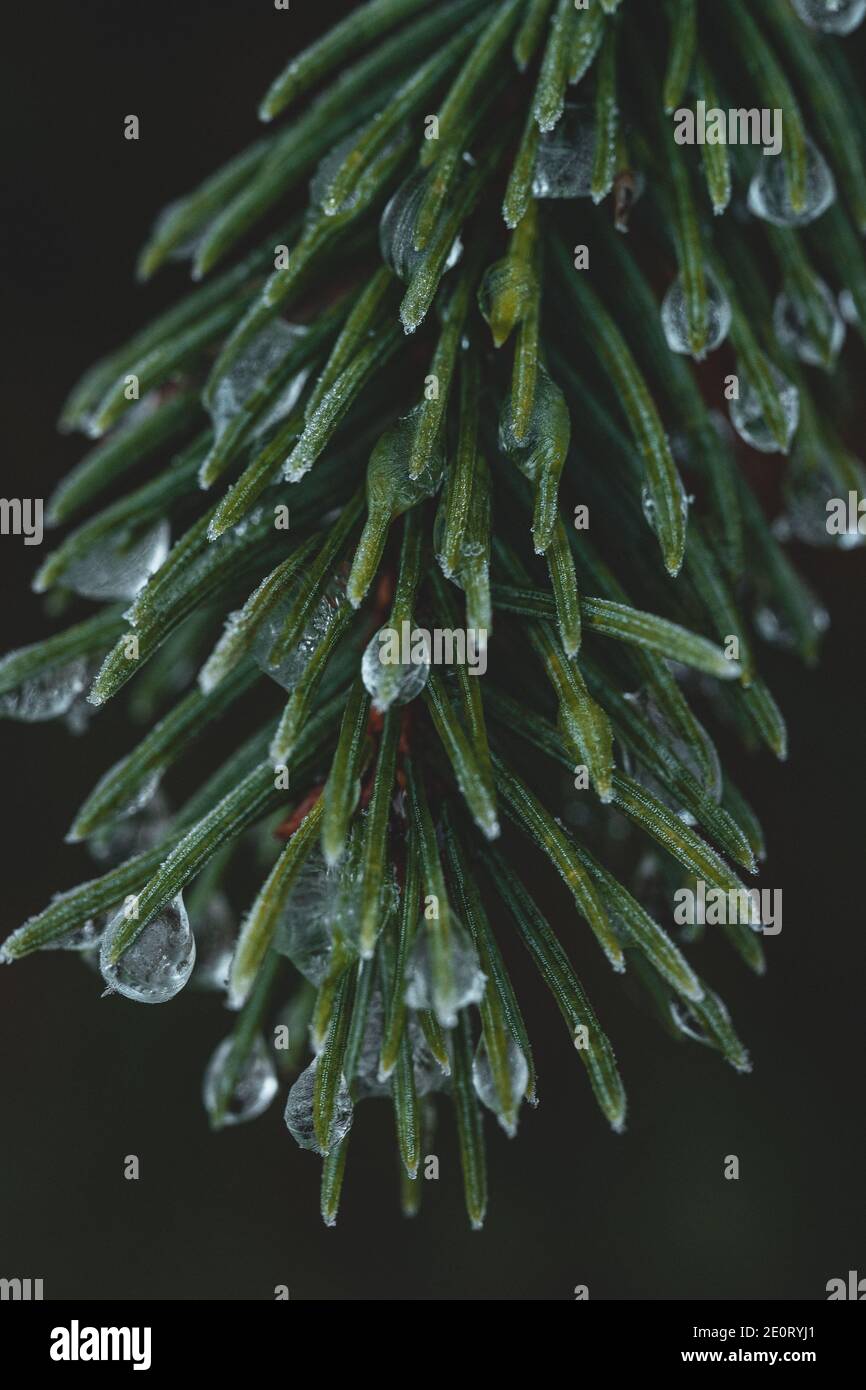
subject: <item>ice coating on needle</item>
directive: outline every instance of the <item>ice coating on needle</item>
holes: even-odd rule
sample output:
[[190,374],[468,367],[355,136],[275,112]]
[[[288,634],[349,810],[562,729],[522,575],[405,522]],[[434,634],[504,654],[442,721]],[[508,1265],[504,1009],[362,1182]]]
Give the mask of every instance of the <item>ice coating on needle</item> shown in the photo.
[[82,596],[97,599],[135,599],[150,577],[164,562],[169,550],[170,528],[167,521],[161,519],[152,527],[133,538],[125,534],[105,537],[89,546],[86,553],[75,558],[68,566],[63,577],[64,585]]
[[[730,417],[736,431],[747,444],[761,452],[783,452],[765,417],[760,396],[746,373],[739,371],[739,396],[730,402]],[[769,373],[778,393],[785,423],[786,437],[785,452],[791,443],[799,421],[799,393],[795,385],[772,363],[768,363]]]
[[[278,1081],[273,1060],[261,1035],[256,1035],[251,1048],[239,1069],[220,1120],[222,1125],[233,1125],[247,1122],[259,1116],[268,1108],[278,1089]],[[230,1036],[218,1045],[208,1064],[203,1079],[203,1100],[206,1111],[213,1116],[223,1104],[222,1098],[225,1088],[230,1083],[231,1059],[235,1042]]]
[[[482,1036],[475,1054],[472,1067],[472,1077],[475,1090],[482,1103],[496,1115],[505,1131],[512,1137],[516,1132],[516,1120],[503,1113],[502,1099],[496,1086],[487,1048]],[[513,1037],[508,1037],[506,1045],[506,1062],[510,1092],[511,1108],[515,1117],[525,1092],[529,1077],[528,1065],[523,1052]]]
[[[787,540],[794,539],[815,547],[836,547],[847,550],[862,545],[866,539],[859,529],[859,512],[851,515],[846,491],[841,488],[829,457],[819,455],[816,461],[806,458],[799,449],[793,455],[782,486],[784,510],[772,527],[778,539]],[[843,513],[844,525],[829,526],[832,499],[844,504],[837,509]]]
[[313,1114],[314,1087],[320,1058],[316,1058],[298,1078],[289,1093],[284,1115],[286,1125],[299,1147],[310,1150],[324,1156],[345,1137],[352,1125],[354,1114],[351,1097],[344,1076],[340,1077],[327,1146],[323,1149],[316,1138]]
[[391,660],[391,652],[399,648],[401,634],[391,628],[383,628],[373,636],[366,648],[362,658],[361,673],[364,686],[371,696],[376,709],[383,712],[393,704],[400,705],[408,703],[419,695],[426,685],[430,672],[429,654],[417,660],[411,659],[407,662]]
[[195,943],[182,895],[179,894],[144,928],[116,962],[111,960],[111,950],[118,930],[128,922],[125,907],[113,921],[103,937],[100,955],[100,970],[109,988],[107,992],[116,992],[138,1002],[157,1004],[173,998],[188,982],[195,960]]
[[25,722],[40,722],[55,718],[66,713],[89,684],[90,678],[89,662],[82,656],[62,666],[51,667],[23,681],[19,685],[0,696],[0,717],[9,718]]
[[[639,690],[626,693],[624,697],[651,727],[658,739],[696,779],[716,802],[720,801],[723,788],[722,770],[714,744],[700,724],[696,720],[694,726],[702,740],[704,752],[704,761],[698,757],[692,744],[681,737],[656,704],[651,695],[644,687]],[[638,769],[640,781],[665,804],[671,807],[687,823],[694,823],[693,818],[684,811],[653,776],[642,767]],[[709,781],[705,770],[707,762],[711,771]],[[624,761],[629,762],[631,758],[626,753]]]
[[682,275],[678,275],[667,291],[661,307],[661,321],[668,347],[675,353],[695,355],[696,360],[700,360],[708,353],[717,349],[728,335],[731,323],[731,307],[727,296],[715,277],[710,271],[704,270],[707,295],[707,341],[702,352],[693,354],[689,334],[688,308]]
[[590,196],[596,139],[594,119],[590,108],[585,104],[567,103],[562,117],[553,130],[541,135],[536,156],[532,187],[533,196],[538,199],[568,199]]
[[[209,409],[213,425],[215,439],[219,440],[228,426],[266,377],[277,368],[297,342],[308,331],[306,327],[275,318],[250,342],[220,379]],[[308,374],[306,368],[291,378],[278,398],[256,423],[251,436],[256,437],[288,415],[300,397]]]
[[778,295],[774,304],[773,322],[776,338],[780,344],[806,364],[831,369],[843,345],[846,333],[845,322],[830,288],[819,279],[816,283],[817,303],[815,310],[819,316],[819,334],[810,316],[808,305],[795,293],[787,289]]
[[217,890],[210,895],[204,909],[195,913],[196,927],[196,960],[191,982],[192,987],[207,991],[221,991],[226,989],[238,931],[238,923],[227,897],[222,891]]
[[747,200],[749,209],[755,216],[779,226],[799,226],[808,224],[822,215],[835,200],[836,192],[833,175],[824,157],[811,140],[806,136],[806,161],[805,200],[803,208],[795,208],[791,201],[786,163],[783,155],[763,156],[749,187]]
[[290,595],[270,610],[259,627],[251,649],[253,658],[264,673],[289,692],[296,687],[317,647],[326,636],[340,609],[346,601],[343,584],[335,580],[329,586],[314,608],[294,649],[276,667],[270,664],[271,649],[283,630],[284,623],[295,597]]
[[[402,281],[407,282],[426,253],[416,250],[414,242],[416,221],[425,194],[426,176],[422,173],[415,173],[400,185],[387,204],[382,214],[379,229],[379,239],[382,258]],[[452,244],[445,266],[446,272],[456,265],[462,253],[462,241],[458,235]]]
[[423,919],[407,967],[405,1001],[410,1008],[418,1010],[434,1010],[443,1028],[456,1026],[458,1011],[470,1004],[478,1003],[484,992],[486,981],[472,939],[452,915],[447,935],[452,989],[449,998],[440,997],[435,982],[429,926]]

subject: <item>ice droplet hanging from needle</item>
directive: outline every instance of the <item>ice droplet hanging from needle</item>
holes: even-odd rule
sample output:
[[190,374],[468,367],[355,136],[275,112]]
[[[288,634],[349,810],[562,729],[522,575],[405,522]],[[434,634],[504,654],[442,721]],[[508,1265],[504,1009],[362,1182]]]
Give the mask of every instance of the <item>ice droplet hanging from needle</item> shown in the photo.
[[[257,1035],[232,1084],[231,1062],[235,1041],[231,1036],[221,1042],[210,1059],[203,1078],[203,1100],[205,1108],[212,1117],[218,1116],[221,1127],[244,1123],[256,1118],[267,1109],[278,1090],[278,1081],[273,1060],[261,1035]],[[230,1084],[232,1089],[226,1099],[223,1093]]]
[[102,941],[100,956],[100,969],[108,987],[107,993],[116,992],[134,1001],[153,1004],[166,1002],[180,992],[189,978],[195,962],[195,943],[182,895],[179,894],[149,923],[114,962],[112,950],[117,931],[129,921],[124,907],[106,931]]

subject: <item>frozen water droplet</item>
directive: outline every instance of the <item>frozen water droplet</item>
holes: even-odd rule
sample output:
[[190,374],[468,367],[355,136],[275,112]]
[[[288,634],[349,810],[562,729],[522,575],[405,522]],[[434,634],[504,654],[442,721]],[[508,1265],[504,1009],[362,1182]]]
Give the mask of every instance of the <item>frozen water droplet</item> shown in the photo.
[[385,1096],[390,1094],[390,1082],[379,1077],[379,1060],[383,1038],[384,1022],[384,1010],[381,990],[377,987],[371,996],[368,1007],[363,1040],[353,1078],[353,1092],[358,1100],[373,1096]]
[[26,680],[17,687],[0,696],[0,717],[10,718],[25,722],[39,722],[55,718],[67,712],[89,683],[90,669],[86,658],[79,658],[61,667],[52,667]]
[[303,976],[316,985],[320,984],[326,973],[332,947],[333,933],[337,926],[347,935],[351,935],[351,924],[347,919],[354,905],[353,899],[344,890],[345,869],[328,870],[320,853],[315,850],[304,864],[288,898],[283,915],[278,923],[272,945],[277,951],[288,957]]
[[489,266],[483,277],[477,293],[477,300],[480,312],[492,330],[495,346],[499,346],[505,341],[515,325],[521,318],[531,300],[535,284],[533,269],[525,261],[512,257],[506,257]]
[[357,143],[357,132],[353,132],[330,150],[320,161],[309,184],[310,204],[321,209],[329,216],[348,210],[358,201],[359,191],[357,183],[351,194],[336,205],[328,196],[332,181],[344,162],[347,155],[353,150]]
[[[765,418],[758,393],[745,372],[739,371],[739,398],[730,401],[730,417],[736,431],[747,444],[762,452],[781,452],[780,447]],[[799,420],[799,394],[795,385],[772,363],[768,362],[767,366],[780,398],[786,429],[786,451],[795,433]]]
[[[244,349],[218,384],[209,412],[213,423],[215,439],[219,439],[253,392],[259,388],[266,377],[276,370],[300,338],[308,332],[306,327],[274,318]],[[305,368],[290,379],[278,398],[261,418],[257,420],[251,435],[255,438],[287,416],[298,400],[309,373]]]
[[[221,1118],[223,1125],[235,1125],[255,1119],[268,1108],[279,1087],[274,1063],[262,1035],[256,1035],[251,1048],[238,1073]],[[203,1102],[208,1114],[213,1115],[223,1103],[224,1092],[230,1081],[228,1064],[232,1053],[234,1040],[229,1037],[220,1043],[208,1063],[203,1080]]]
[[[657,524],[656,505],[648,486],[644,484],[641,489],[641,504],[644,517],[653,533],[657,535]],[[678,477],[679,497],[679,502],[681,514],[684,523],[686,523],[690,503],[694,500],[686,494],[681,481]]]
[[[425,194],[426,176],[416,172],[401,184],[389,201],[384,210],[380,221],[379,234],[380,249],[384,261],[402,281],[407,282],[425,253],[416,250],[414,243],[416,221]],[[445,266],[446,272],[456,265],[462,254],[462,241],[458,236],[452,244]]]
[[99,945],[105,930],[108,919],[104,914],[94,918],[88,919],[80,926],[49,943],[44,949],[56,949],[80,952],[94,952]]
[[[666,293],[661,308],[661,320],[668,347],[674,352],[682,354],[692,354],[690,341],[686,298],[681,274],[677,276]],[[696,360],[700,360],[708,353],[717,349],[728,335],[731,322],[731,307],[727,296],[713,274],[705,269],[705,278],[708,304],[707,339],[704,349],[699,353],[694,354]]]
[[806,136],[806,165],[805,202],[802,209],[795,209],[791,201],[785,162],[782,155],[764,156],[750,184],[748,192],[748,208],[755,216],[779,226],[798,226],[810,223],[823,214],[835,200],[836,192],[833,175],[822,154],[810,139]]
[[519,439],[515,433],[511,398],[510,394],[506,397],[500,414],[498,435],[499,447],[516,465],[530,481],[535,481],[539,462],[537,443],[549,435],[551,422],[556,420],[558,411],[564,405],[561,392],[543,365],[539,361],[534,403],[525,439]]
[[109,988],[135,1001],[146,1003],[166,1002],[177,994],[189,979],[195,960],[195,945],[182,895],[179,894],[155,919],[146,926],[115,963],[110,960],[110,952],[117,930],[127,922],[123,909],[108,928],[103,939],[100,956],[100,969]]
[[[799,451],[793,456],[782,486],[784,509],[782,516],[786,536],[816,547],[835,547],[848,550],[862,545],[866,539],[857,528],[858,515],[849,515],[847,491],[841,490],[829,458],[821,457],[810,468]],[[846,528],[840,531],[828,530],[828,502],[837,498],[845,503]]]
[[270,610],[259,627],[252,646],[252,655],[260,669],[286,690],[290,692],[295,688],[317,647],[327,634],[339,610],[346,602],[344,582],[335,578],[329,585],[314,609],[296,647],[276,667],[270,664],[271,649],[283,630],[284,622],[294,602],[294,593],[290,594]]
[[838,302],[838,306],[843,319],[848,325],[855,325],[859,323],[860,316],[853,296],[850,290],[844,288],[839,295]]
[[229,901],[224,893],[218,890],[212,893],[203,909],[195,913],[196,961],[191,983],[194,988],[210,991],[223,991],[226,987],[237,938],[237,923]]
[[327,1147],[323,1150],[316,1139],[313,1118],[313,1099],[315,1080],[319,1060],[317,1057],[301,1075],[290,1090],[284,1116],[289,1131],[299,1147],[324,1155],[343,1139],[350,1129],[353,1119],[353,1107],[351,1098],[344,1076],[340,1080]]
[[430,673],[429,649],[422,654],[420,638],[413,647],[411,640],[407,643],[411,657],[412,651],[417,649],[418,660],[401,661],[401,634],[394,628],[383,627],[370,641],[363,654],[361,668],[362,680],[377,710],[386,711],[392,704],[403,705],[417,697],[425,687]]
[[501,1125],[511,1137],[516,1133],[516,1116],[528,1082],[529,1070],[523,1051],[512,1037],[508,1037],[506,1057],[513,1116],[503,1113],[502,1101],[495,1083],[487,1048],[482,1037],[478,1045],[472,1065],[472,1077],[475,1090],[481,1102],[497,1116]]
[[[695,721],[695,726],[702,741],[704,752],[704,760],[699,759],[692,745],[681,738],[655,703],[648,691],[643,688],[637,691],[626,693],[625,698],[640,714],[657,736],[661,752],[662,746],[666,747],[709,793],[717,803],[721,798],[723,782],[721,765],[714,744],[699,722]],[[688,816],[652,776],[639,768],[639,780],[662,801],[688,822]],[[709,780],[705,769],[705,761],[709,763],[710,770]],[[625,761],[631,761],[626,752]]]
[[448,997],[442,998],[435,986],[431,947],[431,930],[423,917],[407,968],[405,1001],[410,1008],[420,1010],[434,1009],[442,1027],[456,1026],[458,1010],[482,999],[486,982],[473,942],[452,913],[450,919],[449,940],[452,986]]
[[[799,638],[785,613],[774,605],[765,600],[756,605],[753,616],[756,629],[762,638],[770,644],[785,650],[795,650],[799,645]],[[801,587],[806,588],[810,598],[810,623],[815,635],[820,636],[828,629],[830,622],[829,613],[800,579]]]
[[586,104],[567,103],[562,117],[553,130],[540,136],[535,163],[532,188],[533,196],[539,199],[567,199],[590,196],[596,138],[594,119],[590,108]]
[[150,796],[141,796],[140,806],[136,807],[131,802],[129,807],[120,811],[110,823],[99,830],[87,839],[87,849],[93,859],[102,864],[119,863],[158,844],[165,835],[170,808],[167,800],[158,786],[150,790]]
[[819,305],[815,305],[819,323],[814,322],[803,300],[791,292],[782,292],[776,298],[773,318],[775,334],[779,343],[806,364],[829,369],[842,347],[845,336],[845,323],[830,289],[823,281],[817,280]]
[[407,1023],[411,1044],[415,1086],[418,1097],[444,1090],[447,1083],[447,1073],[433,1055],[428,1046],[423,1031],[414,1016],[410,1014]]
[[64,585],[82,596],[97,599],[134,599],[145,585],[150,576],[159,569],[168,554],[170,531],[168,521],[160,520],[156,525],[132,539],[128,533],[111,536],[93,544],[84,555],[77,557],[68,567],[63,577]]
[[434,495],[441,484],[445,463],[444,443],[440,436],[422,470],[416,478],[410,478],[408,468],[410,455],[415,439],[418,421],[424,407],[417,406],[405,416],[401,417],[380,436],[371,455],[368,467],[367,482],[368,502],[388,510],[394,518],[418,503]]
[[847,35],[860,25],[866,15],[866,0],[792,0],[793,7],[801,19],[809,26],[824,32],[840,35]]

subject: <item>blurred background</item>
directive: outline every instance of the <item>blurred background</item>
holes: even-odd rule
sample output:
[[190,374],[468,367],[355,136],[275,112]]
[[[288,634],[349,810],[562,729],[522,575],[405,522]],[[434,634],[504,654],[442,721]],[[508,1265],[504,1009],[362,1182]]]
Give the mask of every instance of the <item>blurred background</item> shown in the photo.
[[[691,957],[726,999],[755,1063],[752,1076],[738,1076],[711,1052],[667,1039],[610,975],[594,947],[575,931],[573,958],[613,1042],[631,1099],[627,1133],[613,1137],[595,1109],[581,1065],[525,953],[509,951],[535,1047],[541,1105],[523,1114],[518,1140],[510,1142],[487,1117],[490,1211],[482,1234],[467,1229],[455,1139],[445,1113],[435,1142],[442,1178],[425,1184],[423,1211],[412,1223],[401,1217],[390,1107],[378,1101],[363,1106],[355,1123],[338,1227],[327,1231],[318,1217],[319,1162],[289,1139],[277,1104],[257,1123],[211,1136],[199,1096],[202,1069],[229,1022],[218,1001],[188,994],[160,1009],[100,997],[101,981],[70,954],[46,953],[0,972],[0,1276],[43,1277],[46,1298],[269,1299],[280,1283],[297,1299],[570,1299],[578,1283],[601,1299],[824,1298],[826,1280],[866,1266],[863,1184],[862,865],[864,554],[812,553],[800,558],[833,618],[820,670],[809,672],[769,652],[763,665],[790,724],[792,753],[784,766],[720,743],[734,775],[760,813],[770,838],[762,884],[784,889],[784,930],[766,941],[770,971],[759,981],[711,939]],[[45,496],[82,451],[82,440],[57,436],[53,423],[69,385],[91,361],[175,298],[184,282],[179,268],[141,289],[132,280],[133,258],[156,211],[256,136],[256,102],[287,56],[342,13],[339,3],[276,12],[270,0],[150,0],[138,7],[99,2],[73,7],[51,2],[18,13],[17,37],[0,59],[8,135],[3,178],[2,290],[10,358],[0,381],[5,434],[4,496]],[[72,814],[101,772],[130,745],[120,708],[77,740],[60,726],[0,724],[3,801],[3,937],[58,891],[94,873],[84,851],[62,843]],[[3,650],[23,644],[48,630],[28,582],[42,553],[12,536],[1,538]],[[575,918],[555,886],[546,907],[565,941]],[[123,117],[140,116],[140,142],[122,139]],[[123,1159],[139,1156],[141,1180],[124,1181]],[[725,1155],[740,1157],[740,1180],[723,1179]]]

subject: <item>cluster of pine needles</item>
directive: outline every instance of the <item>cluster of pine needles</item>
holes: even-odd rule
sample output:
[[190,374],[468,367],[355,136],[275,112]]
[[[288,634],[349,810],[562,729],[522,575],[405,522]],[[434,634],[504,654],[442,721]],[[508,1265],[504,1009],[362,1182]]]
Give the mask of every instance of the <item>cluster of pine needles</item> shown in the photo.
[[[796,504],[814,481],[863,494],[862,472],[839,433],[851,390],[835,356],[824,282],[848,294],[851,324],[866,326],[864,107],[839,43],[806,27],[787,1],[497,0],[369,0],[293,60],[266,92],[261,118],[289,117],[163,213],[138,262],[144,280],[167,262],[191,258],[194,290],[92,368],[68,398],[60,425],[99,440],[53,493],[49,523],[73,526],[35,578],[56,616],[80,601],[69,581],[84,556],[125,547],[166,519],[174,540],[131,604],[111,602],[0,664],[0,699],[87,662],[92,708],[130,688],[130,715],[151,725],[139,743],[101,778],[75,819],[70,839],[98,843],[221,721],[208,754],[217,771],[161,824],[158,838],[52,902],[5,941],[8,962],[111,922],[108,961],[115,964],[188,886],[192,931],[214,893],[255,864],[266,876],[239,928],[227,977],[228,1002],[238,1013],[224,1053],[213,1117],[224,1120],[255,1043],[293,988],[294,1033],[315,1046],[308,1145],[323,1154],[322,1215],[335,1220],[351,1132],[339,1118],[368,1093],[393,1101],[405,1211],[417,1209],[439,1089],[453,1101],[469,1217],[479,1227],[487,1204],[481,1098],[512,1134],[522,1099],[536,1100],[534,1055],[501,943],[514,935],[554,997],[605,1120],[621,1130],[627,1103],[616,1060],[567,952],[600,950],[615,972],[628,969],[666,1029],[709,1046],[741,1072],[750,1064],[724,1004],[686,958],[683,947],[603,861],[624,821],[637,829],[634,860],[651,849],[656,904],[696,879],[726,892],[743,890],[765,853],[760,820],[725,771],[694,701],[750,747],[786,757],[784,716],[760,672],[761,612],[793,655],[815,662],[823,616],[748,484],[723,412],[726,372],[751,382],[775,471]],[[672,112],[695,102],[783,110],[786,194],[795,212],[809,201],[809,152],[817,143],[833,172],[837,196],[817,222],[780,226],[749,215],[744,198],[761,150],[674,142]],[[490,671],[433,665],[422,691],[400,704],[405,670],[384,668],[371,700],[361,654],[379,629],[479,631]],[[313,989],[274,947],[291,906],[315,913],[316,871],[322,895],[340,878],[352,901],[328,918],[324,960]],[[534,197],[538,166],[563,119],[592,132],[585,198]],[[658,308],[675,275],[681,278],[688,350],[700,362],[711,338],[712,290],[721,288],[730,313],[729,342],[697,371],[668,346]],[[820,362],[811,372],[773,333],[775,293],[794,294]],[[574,900],[555,931],[534,899],[548,860]],[[750,970],[765,969],[760,926],[719,927]],[[267,672],[304,651],[284,704]],[[274,637],[267,661],[253,659],[263,631]],[[781,393],[795,387],[796,429]]]

